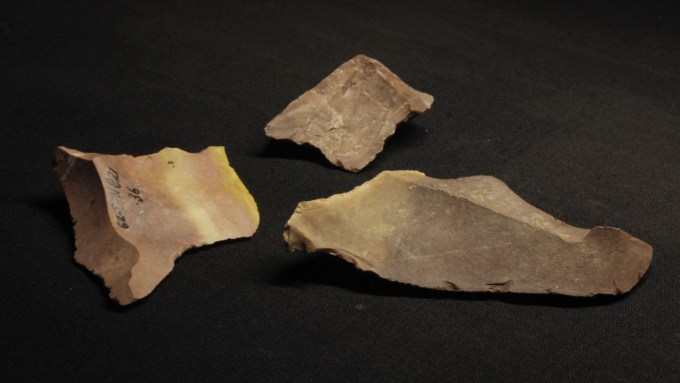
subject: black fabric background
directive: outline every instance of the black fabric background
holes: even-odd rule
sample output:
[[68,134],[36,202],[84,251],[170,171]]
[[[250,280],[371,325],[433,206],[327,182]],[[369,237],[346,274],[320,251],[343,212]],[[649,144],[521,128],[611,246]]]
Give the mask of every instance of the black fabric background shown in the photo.
[[[680,20],[677,3],[602,1],[545,2],[541,1],[363,2],[248,1],[178,2],[128,0],[103,2],[65,0],[4,2],[0,7],[0,124],[2,128],[0,288],[2,292],[0,325],[2,381],[284,381],[288,382],[527,381],[680,381],[679,207],[680,163]],[[654,261],[644,280],[628,295],[612,298],[576,299],[552,296],[464,294],[428,291],[386,282],[328,255],[288,253],[282,240],[282,228],[298,202],[344,192],[388,169],[415,169],[441,179],[488,173],[501,179],[527,201],[562,220],[580,227],[606,225],[620,227],[654,246]],[[253,239],[220,243],[186,252],[168,278],[145,300],[124,309],[109,301],[102,282],[73,261],[74,240],[66,201],[49,162],[58,144],[99,153],[150,154],[170,145],[194,152],[210,145],[225,145],[231,163],[259,204],[261,225]],[[271,140],[263,134],[265,124],[299,95],[359,52],[378,59],[412,86],[436,96],[432,111],[400,126],[376,160],[360,174],[351,174],[330,166],[316,150]]]

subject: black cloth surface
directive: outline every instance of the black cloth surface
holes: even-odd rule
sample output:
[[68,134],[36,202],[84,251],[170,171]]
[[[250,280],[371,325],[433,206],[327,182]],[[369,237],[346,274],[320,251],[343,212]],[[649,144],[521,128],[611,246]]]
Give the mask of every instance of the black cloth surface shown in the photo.
[[[524,381],[680,381],[680,230],[680,20],[677,2],[572,1],[332,2],[217,1],[179,2],[125,0],[102,2],[65,0],[4,2],[0,7],[0,90],[2,233],[0,256],[2,381],[274,381],[297,382]],[[552,296],[452,293],[420,289],[381,280],[327,254],[288,253],[282,239],[283,227],[298,202],[348,191],[384,170],[413,169],[441,179],[483,174],[499,177],[529,203],[570,224],[588,228],[599,225],[619,227],[655,247],[651,268],[636,289],[624,296],[581,299]],[[172,273],[144,300],[125,308],[109,300],[102,282],[73,260],[74,236],[67,203],[51,165],[52,152],[59,145],[100,153],[146,155],[170,146],[197,152],[210,145],[225,145],[230,161],[259,205],[261,223],[255,237],[191,250],[178,260]],[[353,174],[331,166],[316,149],[270,140],[262,129],[283,107],[359,52],[378,59],[410,85],[436,97],[431,111],[399,126],[381,154],[363,172]]]

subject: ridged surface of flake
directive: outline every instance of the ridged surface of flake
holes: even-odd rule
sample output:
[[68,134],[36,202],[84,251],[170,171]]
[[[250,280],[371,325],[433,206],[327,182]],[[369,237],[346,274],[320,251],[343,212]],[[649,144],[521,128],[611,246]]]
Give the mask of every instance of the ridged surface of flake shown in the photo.
[[319,148],[330,162],[349,171],[358,172],[371,162],[383,148],[385,140],[394,133],[397,124],[430,109],[434,99],[431,95],[416,90],[410,87],[381,63],[364,55],[359,55],[343,64],[316,86],[302,95],[291,103],[265,127],[266,135],[276,139],[287,139],[299,144],[307,143]]
[[652,257],[651,246],[619,229],[599,226],[589,230],[573,227],[554,218],[524,201],[499,180],[489,176],[477,176],[447,180],[431,178],[414,171],[387,171],[349,192],[299,204],[286,226],[284,237],[290,249],[311,252],[322,251],[337,255],[355,264],[359,269],[371,271],[386,279],[428,288],[480,292],[551,293],[578,296],[625,293],[635,286],[649,267]]

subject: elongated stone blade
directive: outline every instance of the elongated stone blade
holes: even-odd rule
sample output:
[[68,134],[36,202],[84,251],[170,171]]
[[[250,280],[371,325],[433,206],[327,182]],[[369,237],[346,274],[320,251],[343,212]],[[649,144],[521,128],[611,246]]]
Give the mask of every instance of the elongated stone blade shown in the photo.
[[291,103],[265,127],[266,135],[276,139],[288,139],[300,144],[308,143],[318,148],[330,162],[349,171],[358,172],[371,162],[383,148],[385,140],[394,133],[397,124],[430,109],[434,99],[431,95],[413,89],[378,61],[363,55],[358,55],[340,66],[320,83]]
[[255,201],[229,164],[223,147],[210,147],[199,153],[190,153],[174,148],[166,148],[155,154],[139,157],[85,153],[60,146],[55,152],[56,164],[55,168],[64,189],[75,225],[76,261],[103,279],[110,292],[110,297],[124,306],[148,295],[173,269],[175,259],[188,249],[227,239],[252,236],[259,225],[259,215]]
[[384,278],[427,288],[479,292],[549,293],[577,296],[625,293],[634,287],[649,267],[652,257],[652,247],[617,228],[599,226],[590,230],[573,227],[554,218],[524,201],[499,180],[488,175],[446,180],[431,178],[414,171],[386,171],[348,193],[335,195],[328,198],[300,203],[286,225],[284,237],[291,251],[298,250],[310,252],[323,251],[342,257],[360,269],[373,272]]

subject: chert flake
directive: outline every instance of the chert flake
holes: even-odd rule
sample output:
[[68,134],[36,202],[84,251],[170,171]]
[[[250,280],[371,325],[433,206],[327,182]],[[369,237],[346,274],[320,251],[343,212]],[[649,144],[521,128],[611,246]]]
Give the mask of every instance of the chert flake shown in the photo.
[[575,296],[624,293],[633,288],[649,267],[652,257],[652,249],[649,245],[619,229],[599,226],[589,230],[569,226],[525,202],[498,179],[488,176],[477,176],[447,180],[431,178],[414,171],[391,171],[381,173],[377,177],[347,193],[328,198],[300,203],[285,227],[284,238],[290,249],[310,252],[325,251],[354,263],[358,268],[373,272],[386,279],[436,289],[484,292],[554,293]]
[[316,86],[302,95],[291,103],[265,127],[266,134],[272,138],[292,140],[298,144],[308,143],[318,148],[331,163],[353,172],[358,172],[374,159],[378,153],[382,151],[385,140],[394,133],[397,124],[413,116],[429,110],[434,99],[431,95],[414,90],[378,61],[361,54],[343,64]]
[[190,153],[174,148],[166,148],[155,154],[139,157],[85,153],[59,146],[55,153],[56,161],[55,169],[64,189],[75,225],[76,248],[75,260],[103,279],[112,298],[124,305],[147,296],[173,268],[175,260],[187,249],[227,239],[252,236],[259,224],[259,215],[255,201],[229,164],[223,147],[210,147],[199,153]]

